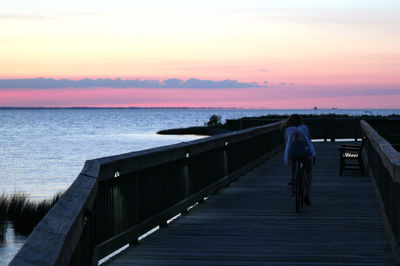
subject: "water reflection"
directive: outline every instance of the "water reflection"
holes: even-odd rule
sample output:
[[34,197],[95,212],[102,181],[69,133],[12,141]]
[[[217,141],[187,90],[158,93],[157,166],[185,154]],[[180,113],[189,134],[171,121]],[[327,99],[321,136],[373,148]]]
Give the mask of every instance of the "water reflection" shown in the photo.
[[22,235],[18,234],[15,233],[12,223],[4,220],[0,220],[0,265],[8,265],[8,264],[22,246],[27,236]]
[[114,228],[114,232],[121,232],[122,230],[123,216],[124,207],[123,209],[123,197],[120,189],[119,186],[114,186],[112,189],[112,198],[113,208],[113,212],[114,224],[113,222]]

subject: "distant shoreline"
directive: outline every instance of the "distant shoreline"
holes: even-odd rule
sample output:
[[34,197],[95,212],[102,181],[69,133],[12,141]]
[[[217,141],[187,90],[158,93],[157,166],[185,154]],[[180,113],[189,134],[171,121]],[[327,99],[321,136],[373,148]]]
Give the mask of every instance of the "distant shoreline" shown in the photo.
[[400,108],[341,108],[320,108],[316,109],[310,108],[287,108],[281,109],[261,108],[257,108],[223,107],[10,107],[4,106],[6,107],[0,107],[0,110],[60,110],[68,110],[72,109],[79,110],[89,110],[112,109],[142,109],[146,110],[153,109],[167,109],[176,110],[183,109],[183,110],[187,109],[210,110],[272,110],[270,111],[277,110],[300,110],[298,111],[304,110],[309,111],[316,110],[314,111],[322,110],[324,111],[329,110],[333,111],[346,110],[400,110]]
[[[29,110],[42,109],[56,110],[61,109],[61,110],[66,109],[84,109],[82,110],[89,109],[97,110],[102,109],[170,109],[174,110],[179,109],[191,109],[212,110],[221,110],[230,109],[245,110],[249,108],[226,107],[0,107],[0,110],[14,110],[25,109]],[[264,110],[264,109],[253,109],[256,110]],[[265,110],[269,110],[270,109],[266,109]]]

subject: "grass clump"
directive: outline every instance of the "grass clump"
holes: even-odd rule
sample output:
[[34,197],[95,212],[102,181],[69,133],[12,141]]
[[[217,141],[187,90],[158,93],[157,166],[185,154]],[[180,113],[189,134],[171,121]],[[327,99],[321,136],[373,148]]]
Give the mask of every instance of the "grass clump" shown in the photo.
[[53,198],[44,200],[38,202],[30,200],[26,193],[17,192],[11,195],[7,195],[3,193],[0,197],[0,214],[1,220],[8,220],[13,222],[14,227],[15,231],[24,234],[29,234],[33,229],[47,213],[55,204],[62,195],[64,193],[60,192],[53,196]]
[[19,215],[23,212],[24,208],[27,203],[27,194],[19,192],[18,192],[11,195],[8,200],[7,216],[10,220],[14,220],[18,218]]

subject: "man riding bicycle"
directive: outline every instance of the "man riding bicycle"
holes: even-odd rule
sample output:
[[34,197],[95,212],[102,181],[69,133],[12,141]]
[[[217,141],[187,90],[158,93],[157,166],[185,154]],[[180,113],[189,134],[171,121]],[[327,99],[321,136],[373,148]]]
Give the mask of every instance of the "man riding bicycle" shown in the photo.
[[298,162],[302,162],[304,166],[305,172],[305,188],[304,203],[307,205],[311,205],[310,196],[310,190],[312,179],[312,157],[315,158],[316,152],[314,147],[311,141],[310,133],[308,127],[304,123],[301,117],[297,114],[293,114],[285,121],[281,128],[285,130],[285,138],[286,146],[284,154],[284,162],[291,165],[291,178],[288,183],[289,185],[293,185],[295,181],[296,166]]

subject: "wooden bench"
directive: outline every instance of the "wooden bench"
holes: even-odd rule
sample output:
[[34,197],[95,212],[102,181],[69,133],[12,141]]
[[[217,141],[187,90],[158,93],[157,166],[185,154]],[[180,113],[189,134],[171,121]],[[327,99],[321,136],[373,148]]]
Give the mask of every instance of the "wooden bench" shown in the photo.
[[364,167],[361,155],[361,151],[363,147],[365,144],[366,139],[365,136],[362,140],[361,145],[353,145],[345,144],[338,148],[340,152],[340,168],[339,173],[341,177],[343,172],[345,170],[360,170],[362,175],[364,175]]

